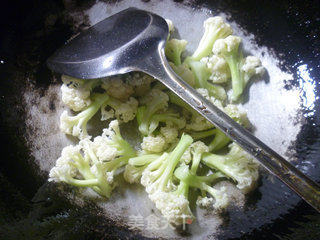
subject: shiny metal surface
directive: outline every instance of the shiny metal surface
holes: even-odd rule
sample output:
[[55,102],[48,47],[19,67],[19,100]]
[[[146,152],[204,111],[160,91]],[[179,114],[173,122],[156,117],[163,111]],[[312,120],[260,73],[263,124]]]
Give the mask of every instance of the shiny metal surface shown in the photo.
[[175,74],[170,67],[164,55],[164,49],[166,38],[168,34],[167,24],[164,19],[154,14],[132,8],[130,8],[102,21],[83,33],[73,39],[66,45],[55,53],[48,61],[48,66],[54,71],[76,77],[86,79],[104,77],[134,71],[142,71],[149,74],[158,79],[201,114],[257,159],[262,165],[286,184],[312,206],[320,212],[320,186],[310,179],[294,167],[278,154],[234,121],[224,113],[204,98]]

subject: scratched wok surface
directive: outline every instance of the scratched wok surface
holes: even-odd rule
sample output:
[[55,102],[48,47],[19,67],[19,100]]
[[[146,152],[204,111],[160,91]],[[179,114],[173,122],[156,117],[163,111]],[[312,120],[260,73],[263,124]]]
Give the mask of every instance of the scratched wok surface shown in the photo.
[[[158,214],[140,187],[127,186],[116,190],[113,197],[106,203],[92,200],[90,193],[80,193],[73,188],[47,183],[48,170],[52,167],[62,148],[73,141],[59,132],[58,123],[59,115],[64,108],[60,100],[59,90],[60,78],[49,71],[45,65],[45,60],[71,36],[110,15],[130,6],[140,7],[172,19],[178,30],[176,34],[189,41],[188,51],[193,50],[202,33],[201,24],[207,16],[220,14],[233,26],[237,34],[244,38],[244,50],[260,57],[268,72],[268,76],[252,84],[242,107],[248,111],[248,115],[254,126],[254,134],[278,151],[316,181],[320,182],[320,111],[319,107],[320,45],[320,7],[318,1],[299,2],[281,1],[172,1],[168,0],[156,1],[125,0],[121,1],[97,1],[55,0],[41,1],[31,0],[27,1],[4,1],[1,8],[0,49],[0,85],[1,126],[0,191],[0,239],[138,239],[155,238],[222,239],[320,239],[320,216],[282,184],[267,173],[263,173],[258,189],[246,198],[247,204],[242,209],[232,208],[221,217],[199,210],[195,211],[199,221],[186,231],[175,231],[170,228],[154,230],[148,230],[143,227],[130,229],[128,218],[140,214],[145,217]],[[135,140],[130,134],[133,128],[129,124],[124,131],[130,141]]]

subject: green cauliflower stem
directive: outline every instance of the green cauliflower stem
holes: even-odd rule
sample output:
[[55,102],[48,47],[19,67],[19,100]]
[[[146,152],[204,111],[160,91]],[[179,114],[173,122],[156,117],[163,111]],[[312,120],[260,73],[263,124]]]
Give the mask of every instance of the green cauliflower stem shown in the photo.
[[198,131],[189,131],[188,133],[194,140],[198,140],[202,139],[215,135],[217,131],[217,129],[208,129],[210,130]]
[[230,151],[224,155],[220,155],[209,153],[203,154],[202,162],[209,167],[220,171],[233,180],[237,183],[237,187],[245,193],[247,193],[255,188],[256,186],[259,174],[258,171],[259,166],[253,158],[247,153],[234,143],[229,145]]
[[158,159],[162,155],[154,154],[142,154],[141,156],[133,157],[135,158],[130,158],[124,172],[124,179],[128,182],[132,184],[133,183],[139,183],[141,176],[143,172],[150,163]]
[[211,54],[211,51],[214,43],[217,39],[224,38],[233,33],[233,31],[229,24],[225,23],[221,17],[209,17],[204,23],[204,34],[200,41],[200,42],[196,50],[192,55],[192,59],[198,61],[202,58],[207,56]]
[[164,113],[158,114],[153,115],[151,118],[149,128],[149,134],[154,132],[153,131],[158,127],[160,122],[165,123],[168,125],[173,125],[177,127],[179,129],[181,129],[185,127],[186,123],[185,119],[182,117],[181,117],[179,113],[165,112]]
[[221,131],[218,129],[214,129],[216,130],[215,133],[214,138],[209,145],[209,148],[210,152],[215,152],[223,148],[229,144],[231,140]]
[[97,94],[97,93],[91,96],[92,101],[90,105],[85,109],[81,112],[74,116],[69,116],[67,111],[63,112],[60,118],[60,128],[62,132],[72,135],[81,139],[88,137],[87,128],[87,124],[88,122],[96,113],[105,102],[108,101],[109,97],[107,94]]
[[[180,185],[184,186],[184,189],[189,189],[189,187],[192,187],[200,189],[202,193],[197,202],[197,204],[201,206],[208,207],[214,201],[213,198],[215,199],[215,204],[213,206],[217,209],[223,209],[228,205],[229,201],[223,189],[217,190],[208,185],[215,182],[220,179],[225,177],[222,173],[218,172],[205,176],[197,176],[197,171],[203,154],[209,151],[209,149],[202,141],[197,141],[191,145],[188,149],[190,153],[190,158],[192,159],[192,163],[190,169],[188,165],[183,164],[177,168],[174,174],[176,178],[180,179]],[[205,195],[207,191],[211,196],[209,198]]]
[[202,142],[201,141],[197,141],[190,146],[192,155],[192,163],[191,167],[190,172],[195,175],[199,166],[201,159],[203,153],[208,152],[209,152],[209,148]]
[[215,203],[213,207],[217,209],[222,209],[227,207],[229,203],[229,200],[226,192],[219,190],[218,190],[214,188],[209,185],[210,184],[218,179],[223,177],[224,176],[219,173],[213,174],[210,175],[212,176],[198,176],[193,173],[189,170],[188,166],[184,165],[176,169],[176,170],[174,174],[181,182],[183,182],[189,186],[195,188],[199,189],[204,192],[206,192],[212,197],[215,199]]
[[173,39],[171,39],[167,41],[165,49],[165,54],[168,60],[172,62],[177,66],[181,65],[181,55],[183,51],[185,51],[187,43],[187,41],[185,40]]

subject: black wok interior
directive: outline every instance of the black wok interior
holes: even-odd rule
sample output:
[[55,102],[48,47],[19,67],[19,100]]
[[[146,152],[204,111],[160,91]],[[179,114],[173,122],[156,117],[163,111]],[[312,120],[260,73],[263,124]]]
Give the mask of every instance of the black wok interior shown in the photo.
[[[81,207],[72,204],[72,199],[66,199],[55,186],[47,182],[47,173],[41,172],[35,164],[29,150],[25,133],[25,124],[26,116],[21,94],[28,80],[44,92],[48,86],[58,80],[47,68],[45,64],[46,59],[71,36],[75,33],[88,26],[88,21],[84,18],[76,25],[67,13],[76,9],[86,9],[96,1],[72,0],[2,0],[0,11],[0,119],[1,148],[0,169],[0,239],[144,239],[139,232],[131,231],[115,220],[104,217],[96,206],[89,202]],[[231,14],[233,20],[257,37],[257,42],[274,50],[278,58],[282,60],[281,67],[294,75],[294,80],[286,82],[286,88],[301,87],[304,80],[297,74],[297,67],[302,64],[306,64],[310,70],[310,76],[314,81],[317,98],[312,114],[308,114],[311,109],[303,109],[303,126],[294,145],[299,162],[294,164],[302,170],[305,159],[314,163],[314,168],[306,173],[314,180],[320,183],[320,100],[319,96],[320,86],[320,4],[319,0],[301,1],[277,1],[225,0],[201,1],[175,1],[181,4],[191,4],[195,7],[204,6]],[[240,239],[301,239],[316,240],[320,239],[320,215],[305,203],[300,201],[293,206],[277,198],[279,208],[284,207],[286,212],[274,220],[241,235]],[[257,191],[248,197],[250,217],[254,218],[260,206],[255,204],[261,197],[261,193]],[[220,239],[237,239],[233,233],[241,224],[233,227],[230,219],[226,232],[221,233]],[[235,213],[227,217],[231,219],[242,215]],[[281,185],[276,181],[270,191]],[[286,188],[290,198],[296,197]],[[65,187],[65,191],[75,191],[71,188]],[[54,100],[49,107],[55,108]],[[262,219],[250,219],[256,221],[264,221]],[[115,4],[119,1],[106,1]],[[261,185],[267,180],[263,179]]]

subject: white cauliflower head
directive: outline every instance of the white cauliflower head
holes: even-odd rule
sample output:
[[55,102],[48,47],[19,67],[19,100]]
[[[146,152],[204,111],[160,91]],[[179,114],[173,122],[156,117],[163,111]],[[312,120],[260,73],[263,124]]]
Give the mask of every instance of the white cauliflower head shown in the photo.
[[68,112],[64,110],[60,117],[60,130],[64,133],[75,136],[76,137],[83,138],[85,137],[79,125],[75,125],[74,122],[75,122],[72,116],[69,116]]
[[238,48],[241,42],[241,38],[236,36],[231,35],[223,39],[218,39],[214,44],[212,50],[212,52],[216,55],[224,54],[225,55],[232,54],[234,51],[238,51]]
[[127,164],[125,168],[124,175],[123,175],[125,180],[131,184],[135,183],[139,183],[141,178],[142,172],[144,169],[144,167],[138,167],[128,164]]
[[204,196],[206,197],[199,196],[196,202],[196,204],[200,207],[202,207],[207,208],[212,207],[217,210],[222,210],[226,208],[229,204],[230,203],[230,199],[228,196],[228,194],[225,187],[221,187],[220,189],[214,189],[215,197],[210,197]]
[[244,60],[244,62],[241,68],[244,74],[244,78],[245,82],[248,82],[252,76],[253,77],[255,75],[261,76],[265,73],[265,69],[262,65],[260,59],[254,56],[247,56]]
[[147,136],[143,138],[143,141],[141,145],[141,148],[146,151],[156,153],[162,152],[166,149],[167,145],[166,139],[162,135],[158,135],[156,136]]
[[150,89],[150,86],[151,82],[155,81],[155,79],[149,75],[141,72],[135,72],[128,75],[126,79],[126,83],[133,87],[135,97],[136,96],[142,96],[146,94]]
[[210,77],[208,78],[214,83],[224,83],[228,81],[231,77],[231,76],[228,64],[227,63],[223,57],[217,55],[213,55],[210,57],[206,57],[201,59],[201,62],[207,63],[206,64],[211,73]]
[[156,207],[161,213],[168,221],[169,222],[174,225],[180,225],[187,222],[185,221],[188,219],[192,219],[194,218],[192,213],[189,207],[189,202],[187,198],[182,195],[178,195],[174,194],[171,192],[155,191],[155,192],[149,195],[150,199],[155,203]]
[[160,128],[160,132],[164,137],[166,142],[168,143],[172,143],[176,141],[178,136],[178,129],[176,127],[172,126],[164,126],[166,127],[162,127]]
[[137,111],[138,106],[138,102],[135,98],[131,97],[130,97],[128,101],[124,103],[122,103],[116,108],[115,109],[115,115],[117,119],[122,121],[124,122],[128,122],[134,119]]
[[72,156],[76,156],[79,154],[80,150],[79,146],[73,146],[71,145],[64,148],[63,148],[61,156],[57,159],[56,164],[50,171],[49,176],[49,181],[53,181],[58,182],[62,181],[67,183],[69,179],[75,177],[77,174],[77,170],[72,163],[73,162],[72,157]]
[[154,102],[161,103],[161,108],[163,109],[167,108],[169,99],[169,96],[164,92],[156,88],[152,88],[148,93],[148,94],[140,98],[140,101],[139,101],[141,105],[152,105],[153,103]]
[[133,87],[126,83],[119,77],[115,76],[117,77],[113,77],[104,79],[102,84],[101,85],[102,88],[105,89],[108,95],[117,99],[124,101],[126,101],[133,93],[134,92]]
[[225,113],[234,120],[245,127],[249,127],[250,125],[249,118],[248,120],[247,114],[246,112],[239,109],[236,105],[232,104],[228,104],[224,109]]
[[198,115],[192,115],[191,120],[190,122],[186,124],[186,128],[187,130],[200,131],[206,130],[210,129],[214,127],[214,125],[208,121],[202,116],[197,114]]
[[90,90],[86,89],[69,87],[65,84],[64,83],[61,87],[62,98],[62,102],[70,108],[75,111],[80,111],[89,106],[91,102],[90,97]]

